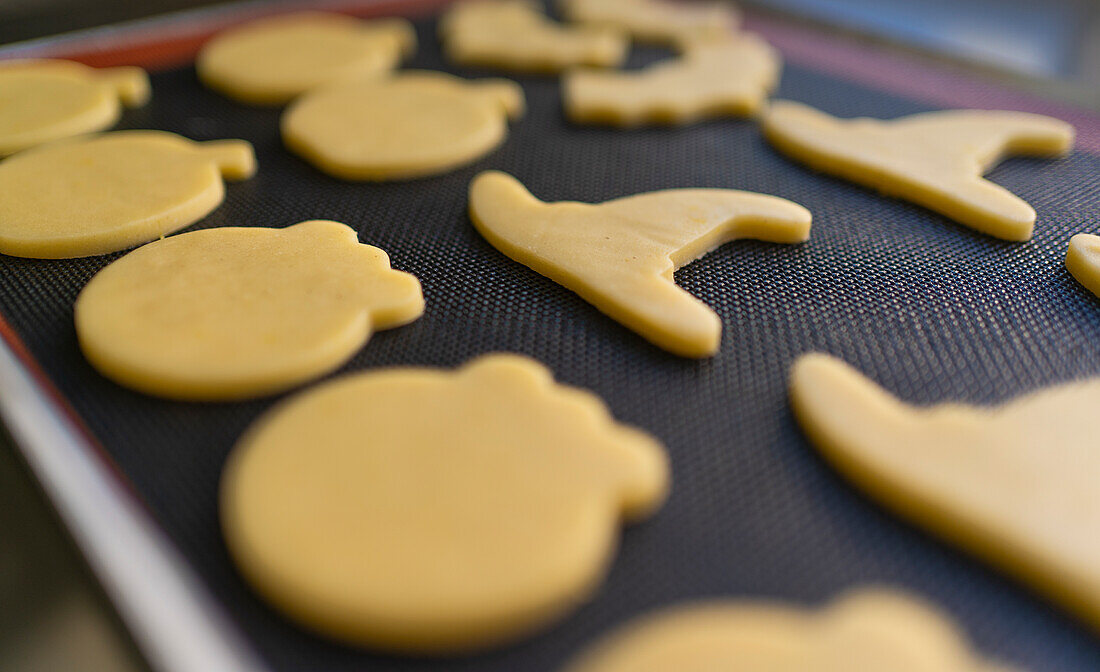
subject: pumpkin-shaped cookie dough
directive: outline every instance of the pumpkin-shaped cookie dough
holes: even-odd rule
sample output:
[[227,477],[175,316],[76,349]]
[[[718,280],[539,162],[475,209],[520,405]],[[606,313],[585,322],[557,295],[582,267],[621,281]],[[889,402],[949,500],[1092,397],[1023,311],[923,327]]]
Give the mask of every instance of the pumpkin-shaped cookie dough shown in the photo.
[[1071,238],[1067,251],[1065,262],[1066,267],[1075,279],[1090,291],[1100,297],[1100,236],[1089,234],[1077,234]]
[[397,651],[440,652],[472,649],[520,637],[574,608],[597,587],[612,557],[621,520],[644,517],[662,502],[667,486],[666,456],[660,444],[642,431],[616,423],[597,396],[554,383],[548,370],[529,358],[491,354],[452,372],[417,368],[373,371],[343,378],[309,390],[270,411],[244,435],[229,457],[221,482],[221,516],[226,542],[241,572],[263,597],[296,621],[325,634],[351,642]]
[[286,145],[325,172],[348,180],[398,180],[445,172],[478,159],[502,142],[508,131],[507,121],[522,116],[525,107],[522,89],[511,81],[499,79],[468,81],[441,72],[411,71],[387,78],[335,85],[310,93],[294,103],[282,116],[282,135]]
[[117,260],[94,277],[78,297],[75,308],[76,333],[87,359],[104,375],[124,385],[150,394],[179,399],[209,400],[247,398],[286,389],[337,368],[362,347],[373,331],[406,324],[423,313],[423,300],[417,278],[391,269],[387,255],[380,249],[358,243],[355,231],[341,223],[311,220],[283,229],[226,227],[190,232],[151,243]]
[[135,107],[145,103],[150,93],[148,78],[142,69],[131,67],[94,69],[72,61],[42,59],[0,62],[0,157],[50,141],[109,128],[118,121],[122,106]]
[[97,255],[122,250],[183,228],[208,215],[224,198],[223,178],[237,180],[249,178],[256,169],[251,144],[241,140],[226,140],[197,143],[171,133],[156,131],[122,131],[56,142],[22,152],[0,163],[0,254],[39,258],[67,258]]
[[220,34],[205,45],[197,58],[196,67],[201,80],[209,87],[239,101],[255,104],[283,104],[313,88],[340,80],[369,77],[388,73],[415,50],[416,42],[415,32],[407,20],[394,18],[365,22],[349,16],[318,12],[299,12],[257,20]]

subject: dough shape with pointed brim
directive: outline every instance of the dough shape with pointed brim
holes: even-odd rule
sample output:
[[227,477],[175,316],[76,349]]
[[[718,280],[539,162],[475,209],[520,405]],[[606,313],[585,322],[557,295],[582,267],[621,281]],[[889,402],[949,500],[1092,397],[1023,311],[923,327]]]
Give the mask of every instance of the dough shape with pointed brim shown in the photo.
[[0,163],[0,254],[38,258],[71,258],[98,255],[122,250],[169,234],[202,219],[219,205],[224,197],[223,179],[238,180],[249,178],[256,170],[252,146],[244,140],[221,140],[198,143],[163,131],[120,131],[59,141],[19,153]]
[[614,554],[621,521],[646,517],[663,501],[669,480],[663,447],[645,432],[615,422],[596,395],[555,383],[545,366],[516,355],[487,355],[453,371],[413,368],[382,370],[348,376],[307,391],[269,412],[244,435],[231,454],[221,481],[221,517],[228,548],[244,576],[263,597],[293,619],[331,637],[392,651],[441,653],[482,648],[526,635],[581,604],[598,586]]
[[318,12],[301,12],[260,19],[221,33],[205,45],[197,58],[196,66],[200,79],[209,87],[229,97],[245,103],[268,105],[283,104],[308,91],[333,82],[383,75],[391,71],[417,48],[415,32],[409,21],[397,18],[363,21],[346,15]]
[[684,1],[680,0],[564,0],[560,3],[564,14],[570,20],[581,24],[611,27],[625,32],[639,42],[658,44],[678,44],[684,40],[722,38],[740,26],[740,13],[732,2],[709,0]]
[[746,238],[782,243],[802,242],[809,237],[811,215],[805,208],[778,197],[727,189],[673,189],[646,193],[595,204],[572,202],[545,203],[535,198],[517,179],[496,170],[479,174],[470,185],[470,216],[479,233],[502,253],[574,291],[601,311],[663,349],[685,357],[702,357],[714,354],[720,345],[721,323],[717,313],[673,282],[673,271],[731,240]]
[[1100,298],[1100,236],[1088,234],[1077,234],[1072,237],[1068,246],[1065,264],[1072,276],[1082,285]]
[[92,68],[76,62],[50,59],[31,59],[0,62],[0,157],[55,140],[107,129],[119,120],[122,106],[139,107],[148,100],[150,93],[148,77],[142,69],[134,67]]
[[404,325],[422,315],[424,304],[419,283],[412,275],[390,269],[388,256],[380,249],[359,243],[354,229],[334,221],[308,221],[284,229],[228,227],[191,232],[150,243],[110,264],[91,280],[76,300],[74,323],[84,356],[104,375],[121,384],[152,395],[185,400],[218,400],[248,398],[288,389],[338,368],[365,344],[373,331]]
[[620,65],[625,59],[629,44],[621,31],[603,27],[561,25],[550,20],[532,0],[460,0],[445,13],[439,26],[445,54],[452,61],[461,65],[489,67],[516,71],[552,74],[577,66],[611,67]]
[[1010,672],[977,655],[955,624],[935,607],[904,592],[883,588],[853,589],[818,611],[774,602],[726,599],[682,604],[641,617],[618,629],[578,657],[564,672],[869,672]]
[[797,420],[813,445],[840,471],[885,505],[1023,580],[1100,627],[1100,507],[1095,504],[1095,487],[1100,478],[1100,452],[1096,435],[1095,411],[1100,407],[1100,378],[1050,387],[992,408],[952,403],[920,409],[901,402],[841,361],[819,353],[801,357],[791,370],[790,399]]
[[441,72],[409,71],[388,78],[336,85],[307,94],[285,111],[282,121],[282,138],[288,147],[326,173],[347,180],[400,180],[447,172],[477,159],[495,149],[507,136],[509,119],[517,119],[523,115],[525,105],[522,89],[512,81],[501,79],[465,80]]
[[1037,215],[1030,205],[1006,189],[981,177],[1006,156],[1060,157],[1068,153],[1073,146],[1074,128],[1066,122],[1045,116],[1016,112],[973,110],[953,110],[924,113],[892,120],[864,119],[839,119],[802,104],[790,101],[774,101],[765,114],[763,122],[764,134],[771,144],[786,155],[813,168],[926,207],[964,225],[997,238],[1013,241],[1030,240]]
[[645,124],[684,124],[704,118],[725,116],[742,117],[755,114],[777,82],[781,65],[779,55],[763,40],[749,32],[721,39],[699,40],[683,43],[680,57],[637,71],[606,71],[583,69],[572,70],[563,77],[563,98],[566,111],[571,120],[580,123],[603,123],[622,126],[635,126]]

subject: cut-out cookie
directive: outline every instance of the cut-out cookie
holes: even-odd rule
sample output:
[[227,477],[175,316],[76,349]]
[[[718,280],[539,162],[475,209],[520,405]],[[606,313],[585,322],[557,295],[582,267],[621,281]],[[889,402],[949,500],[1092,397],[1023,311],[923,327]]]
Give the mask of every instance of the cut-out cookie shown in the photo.
[[535,198],[515,178],[494,170],[478,175],[470,186],[470,216],[478,231],[499,251],[579,294],[601,311],[658,346],[684,357],[712,356],[719,347],[721,324],[717,313],[673,282],[673,271],[731,240],[747,238],[786,244],[807,240],[812,216],[805,208],[777,197],[726,189],[674,189],[641,194],[596,204],[573,202],[544,203]]
[[548,370],[533,360],[513,355],[489,355],[452,372],[427,369],[393,369],[346,377],[306,392],[268,413],[243,437],[230,456],[222,479],[221,514],[227,544],[242,573],[263,596],[295,620],[333,637],[392,650],[441,651],[478,648],[524,635],[576,606],[596,588],[613,556],[621,520],[646,517],[662,502],[669,482],[663,446],[644,432],[615,422],[602,402],[593,394],[554,383]]
[[979,656],[950,618],[923,601],[900,591],[864,588],[850,592],[822,610],[810,610],[772,602],[721,600],[682,605],[642,617],[611,634],[566,669],[570,672],[857,672],[1010,672]]
[[556,73],[575,66],[611,67],[621,64],[626,57],[628,41],[621,32],[606,27],[565,26],[555,23],[543,14],[537,5],[529,0],[463,0],[451,8],[443,17],[440,30],[447,56],[456,63],[473,66],[485,66],[520,71]]
[[1076,280],[1090,291],[1100,297],[1100,236],[1087,234],[1077,234],[1071,238],[1065,261],[1066,267]]
[[224,198],[223,180],[245,180],[256,171],[252,146],[244,140],[225,140],[197,143],[171,133],[156,131],[118,131],[97,136],[60,141],[19,153],[0,164],[0,254],[39,258],[73,258],[115,252],[152,240],[196,222],[217,207]]
[[740,25],[740,14],[733,3],[709,0],[690,2],[675,0],[562,0],[561,5],[562,11],[568,19],[579,23],[611,27],[625,32],[637,41],[660,44],[678,44],[684,40],[723,38]]
[[196,61],[197,72],[206,85],[231,98],[251,104],[282,104],[314,88],[340,80],[363,78],[388,73],[416,49],[415,31],[407,20],[394,18],[365,22],[349,16],[318,12],[301,12],[258,20],[220,34],[204,46]]
[[203,400],[247,398],[290,388],[339,367],[366,343],[372,332],[407,324],[422,315],[424,304],[418,280],[410,274],[392,270],[385,251],[359,243],[354,229],[336,222],[316,219],[283,229],[228,227],[191,232],[153,242],[113,262],[92,279],[78,297],[75,308],[76,331],[85,356],[101,373],[121,384],[151,394],[172,398]]
[[282,120],[283,143],[317,167],[335,177],[352,180],[387,180],[406,179],[445,172],[473,161],[497,147],[507,135],[508,120],[521,118],[525,105],[522,89],[510,80],[494,79],[467,81],[441,72],[410,71],[388,78],[336,85],[305,95],[287,110]]
[[826,355],[814,354],[803,356],[793,367],[790,386],[791,401],[797,419],[816,448],[845,475],[893,509],[1018,576],[1100,627],[1100,510],[1093,495],[1100,476],[1100,460],[1094,415],[1100,404],[1100,378],[1048,388],[991,409],[951,403],[923,409],[904,404],[842,362]]
[[669,62],[659,63],[644,70],[620,72],[579,69],[568,73],[563,80],[564,106],[572,121],[584,123],[607,123],[625,126],[633,126],[648,123],[687,123],[701,118],[723,116],[748,116],[756,113],[777,81],[780,68],[780,58],[767,43],[755,35],[746,33],[719,40],[703,40],[683,43],[681,56]]
[[881,193],[905,199],[940,213],[964,225],[1004,240],[1019,241],[1030,240],[1036,216],[1034,210],[1016,195],[981,177],[1007,155],[1054,157],[1066,154],[1073,146],[1074,130],[1071,125],[1053,118],[1020,112],[957,110],[924,113],[893,120],[859,119],[838,119],[797,102],[774,101],[764,117],[764,133],[773,146],[789,156],[817,170],[877,189]]
[[147,75],[141,68],[125,67],[94,69],[72,61],[43,59],[0,62],[0,157],[54,140],[106,129],[114,125],[119,119],[122,105],[136,107],[146,103],[150,93]]

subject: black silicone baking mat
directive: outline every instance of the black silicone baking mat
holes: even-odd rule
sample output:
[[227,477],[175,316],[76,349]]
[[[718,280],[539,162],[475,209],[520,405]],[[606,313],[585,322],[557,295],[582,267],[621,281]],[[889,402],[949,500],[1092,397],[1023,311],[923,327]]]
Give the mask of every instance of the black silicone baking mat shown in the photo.
[[[65,262],[0,257],[0,311],[148,505],[173,540],[275,670],[290,672],[393,670],[551,671],[601,633],[639,612],[685,599],[718,596],[766,597],[817,605],[846,587],[877,582],[907,588],[940,604],[963,624],[981,649],[1026,669],[1083,672],[1100,669],[1100,639],[1032,593],[883,511],[840,479],[818,458],[795,425],[786,403],[786,371],[801,352],[835,353],[907,400],[994,402],[1055,382],[1100,374],[1100,303],[1066,274],[1062,262],[1070,234],[1097,230],[1100,158],[1081,152],[1057,161],[1010,159],[989,176],[1034,205],[1040,216],[1033,241],[1017,245],[986,237],[918,208],[804,169],[772,152],[751,120],[721,120],[675,129],[621,130],[572,126],[563,119],[556,79],[521,77],[530,109],[498,151],[454,173],[405,183],[356,185],[328,178],[283,149],[278,136],[279,110],[238,106],[200,86],[191,67],[153,75],[154,98],[148,107],[127,112],[121,128],[158,128],[199,139],[244,138],[256,145],[260,172],[250,181],[229,185],[225,204],[196,226],[284,226],[316,217],[344,221],[422,281],[428,309],[419,322],[377,335],[339,374],[398,365],[453,367],[485,352],[512,350],[549,365],[560,381],[592,390],[605,399],[618,419],[644,427],[667,444],[674,475],[672,497],[654,519],[626,529],[610,574],[593,600],[542,634],[496,652],[458,659],[424,660],[382,657],[317,638],[284,620],[253,596],[231,566],[217,529],[216,488],[225,455],[248,424],[279,398],[232,404],[174,403],[132,393],[100,377],[80,356],[72,323],[72,302],[89,277],[119,255]],[[782,196],[810,208],[815,218],[810,242],[795,247],[746,241],[730,243],[678,272],[677,282],[717,310],[725,324],[721,352],[699,362],[668,355],[604,316],[575,295],[502,255],[478,236],[466,216],[466,186],[477,172],[492,168],[513,173],[541,199],[596,201],[673,186],[738,188]],[[800,100],[838,115],[892,117],[929,109],[923,105],[795,66],[786,67],[778,96]],[[501,74],[453,68],[441,58],[433,21],[421,21],[419,52],[407,67],[441,69],[468,76]],[[634,66],[659,58],[661,51],[640,50],[631,57]]]

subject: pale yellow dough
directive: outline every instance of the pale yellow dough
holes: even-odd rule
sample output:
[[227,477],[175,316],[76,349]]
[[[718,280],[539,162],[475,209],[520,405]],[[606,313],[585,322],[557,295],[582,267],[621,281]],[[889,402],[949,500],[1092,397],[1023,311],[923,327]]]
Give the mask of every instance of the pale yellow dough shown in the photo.
[[730,599],[685,604],[644,616],[611,634],[566,667],[568,672],[1010,672],[979,656],[949,617],[922,600],[896,590],[865,588],[851,591],[822,610],[810,610],[778,603]]
[[1100,236],[1087,234],[1077,234],[1071,238],[1065,261],[1066,267],[1076,280],[1094,294],[1100,297]]
[[285,112],[281,122],[283,139],[286,146],[332,176],[351,180],[399,180],[446,172],[475,160],[496,148],[507,135],[509,119],[517,119],[524,114],[525,104],[522,89],[512,81],[500,79],[464,80],[441,72],[409,71],[387,78],[335,85],[303,96]]
[[525,635],[571,610],[597,588],[613,556],[621,520],[646,517],[662,502],[669,482],[663,446],[644,432],[615,422],[600,399],[590,393],[554,383],[548,370],[533,360],[513,355],[488,355],[453,372],[429,369],[390,369],[349,376],[305,392],[273,410],[248,431],[231,453],[221,482],[221,515],[225,539],[238,567],[259,593],[291,618],[328,636],[388,650],[437,653],[481,648]]
[[556,73],[575,66],[611,67],[621,64],[625,59],[629,43],[621,31],[604,27],[566,26],[552,22],[532,0],[462,0],[451,7],[441,19],[440,31],[446,56],[455,63],[531,72]]
[[1067,154],[1073,146],[1074,128],[1067,122],[1039,115],[1003,111],[957,110],[924,113],[889,121],[865,118],[838,119],[803,104],[790,101],[775,101],[764,116],[764,133],[772,145],[787,155],[814,168],[929,208],[975,230],[1006,240],[1023,241],[1031,238],[1036,214],[1028,204],[1004,188],[981,177],[1004,157],[1016,155],[1055,157]]
[[0,254],[39,258],[74,258],[115,252],[152,240],[195,223],[217,207],[224,198],[223,178],[233,180],[247,179],[256,171],[252,145],[242,140],[223,140],[198,143],[164,131],[120,131],[94,136],[58,141],[20,153],[0,163]]
[[996,407],[976,407],[952,403],[921,409],[902,403],[839,360],[820,354],[804,355],[793,367],[790,386],[791,403],[798,421],[816,448],[845,475],[896,511],[1017,576],[1100,627],[1100,507],[1094,494],[1100,478],[1100,453],[1095,418],[1100,402],[1100,377],[1045,389]]
[[380,249],[359,243],[354,229],[333,221],[308,221],[284,229],[228,227],[202,230],[155,241],[117,260],[93,277],[75,302],[75,323],[80,345],[87,359],[104,375],[121,384],[149,394],[183,400],[221,400],[253,397],[288,389],[339,367],[366,343],[372,332],[405,324],[422,315],[424,303],[417,278],[391,269],[387,255]]
[[0,62],[0,157],[55,140],[109,128],[119,120],[122,106],[135,107],[142,105],[148,100],[150,93],[148,77],[144,71],[135,67],[94,69],[72,61],[35,59]]
[[677,189],[652,192],[595,204],[572,202],[545,203],[536,199],[517,180],[499,171],[480,173],[470,186],[470,216],[477,229],[491,244],[506,255],[574,291],[604,313],[660,347],[681,356],[702,357],[714,354],[720,346],[721,321],[714,311],[673,282],[673,271],[729,241],[744,238],[784,243],[804,242],[809,236],[811,215],[805,208],[780,198],[742,191],[718,189]]
[[300,12],[258,20],[220,34],[205,45],[197,58],[196,67],[200,78],[207,86],[241,102],[265,105],[283,104],[312,89],[338,81],[385,75],[416,50],[416,32],[407,20],[395,18],[364,21],[349,16],[318,12]]
[[683,40],[722,38],[740,26],[740,14],[733,2],[721,0],[684,1],[680,0],[562,0],[560,5],[564,14],[569,20],[584,24],[611,27],[625,32],[637,41],[660,44],[678,44]]
[[684,43],[678,58],[638,71],[606,71],[579,69],[567,73],[563,80],[563,96],[566,112],[573,121],[583,123],[605,123],[623,126],[634,126],[650,123],[684,124],[703,118],[725,116],[749,116],[755,114],[777,83],[781,65],[779,56],[765,41],[753,34],[744,33],[721,39],[699,40]]

